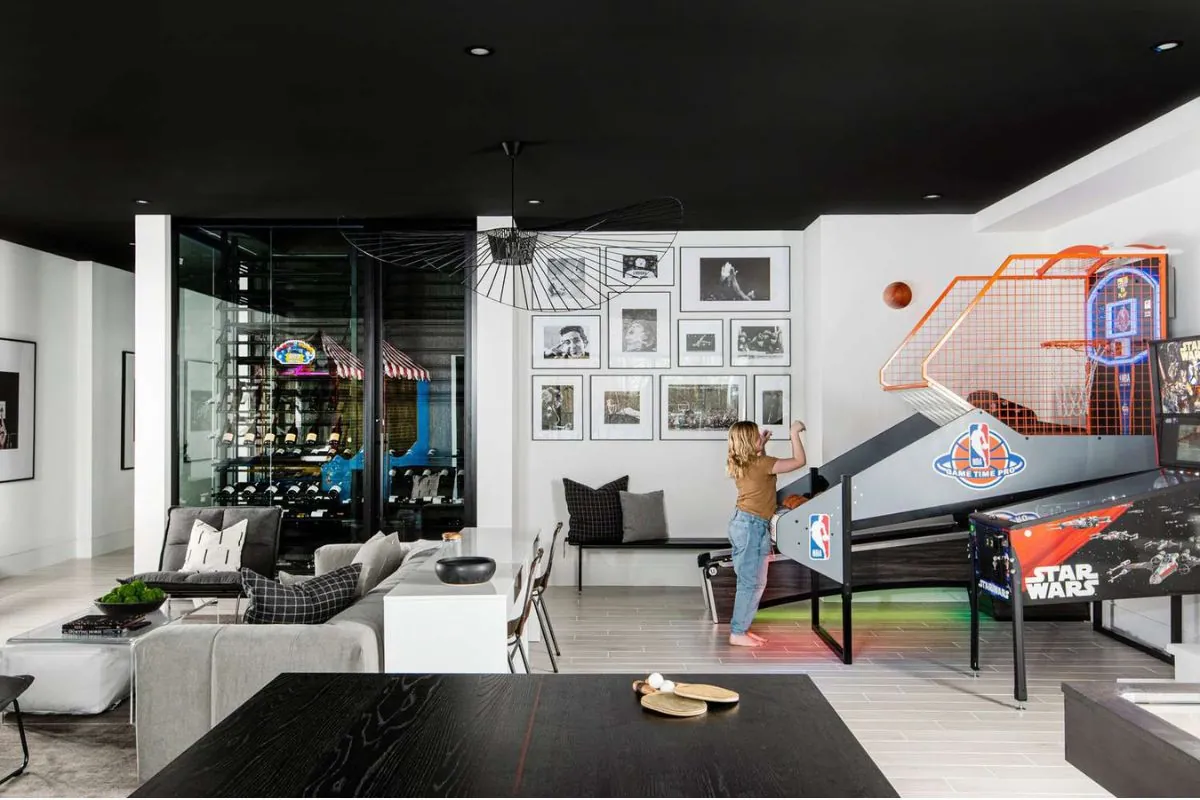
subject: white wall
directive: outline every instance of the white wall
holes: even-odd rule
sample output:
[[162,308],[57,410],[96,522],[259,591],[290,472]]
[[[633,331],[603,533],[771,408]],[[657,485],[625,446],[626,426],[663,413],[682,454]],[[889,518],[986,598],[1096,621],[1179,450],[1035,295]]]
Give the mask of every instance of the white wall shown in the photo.
[[[1109,244],[1119,246],[1136,243],[1170,247],[1169,265],[1174,268],[1175,317],[1168,322],[1168,334],[1172,336],[1200,334],[1200,170],[1196,170],[1155,188],[1135,195],[1071,221],[1047,232],[1050,247],[1055,250],[1077,243]],[[1111,622],[1116,628],[1162,648],[1169,642],[1169,602],[1165,598],[1119,601],[1113,606]],[[1200,597],[1184,597],[1184,641],[1200,641]]]
[[[93,493],[84,491],[80,481],[91,471],[92,459],[81,463],[81,453],[97,453],[110,445],[115,471],[119,472],[119,442],[108,444],[107,429],[120,428],[120,343],[123,330],[132,335],[132,314],[127,310],[123,318],[102,314],[98,321],[93,313],[92,290],[99,285],[109,303],[119,304],[123,285],[132,293],[132,277],[102,265],[84,264],[10,243],[0,241],[0,336],[31,340],[37,343],[34,480],[0,484],[0,576],[23,572],[94,551],[93,532],[106,534],[102,547],[120,539],[107,536],[121,530],[120,510],[132,506],[132,493],[123,488],[122,480],[105,472],[103,510],[98,527],[88,511]],[[81,384],[104,406],[96,410],[96,418],[109,411],[102,424],[91,424],[92,414],[82,414]],[[95,339],[118,348],[99,362],[92,344]],[[88,498],[81,514],[80,497]],[[105,435],[93,445],[93,435]],[[115,401],[116,417],[110,415]],[[116,387],[108,397],[110,383]]]
[[[664,491],[671,537],[723,537],[736,497],[732,482],[724,475],[725,441],[532,441],[530,314],[522,312],[517,323],[514,348],[516,383],[515,470],[519,471],[518,520],[522,526],[540,527],[547,537],[558,520],[567,521],[562,482],[564,476],[594,487],[629,474],[630,492]],[[679,313],[679,252],[676,248],[676,285],[672,290],[672,368],[668,370],[608,370],[606,306],[601,309],[602,368],[597,370],[563,370],[564,374],[584,374],[584,417],[590,417],[590,375],[645,374],[654,377],[655,433],[658,437],[659,376],[670,373],[747,375],[747,393],[752,393],[754,374],[788,374],[792,375],[791,408],[793,419],[803,419],[804,326],[800,314],[803,301],[803,233],[782,231],[680,232],[675,246],[790,246],[792,314],[755,314],[759,317],[784,316],[792,317],[792,367],[729,367],[729,319],[745,314]],[[699,575],[694,558],[678,551],[637,552],[636,557],[621,551],[589,551],[585,558],[585,582],[590,585],[698,585]],[[677,363],[677,319],[722,319],[726,352],[724,368],[678,368]],[[574,583],[578,549],[556,552],[553,583]],[[771,444],[772,454],[785,454],[790,450],[784,441]],[[480,462],[490,455],[480,439]],[[669,291],[659,287],[645,291]]]
[[[1041,247],[1040,234],[975,233],[970,215],[921,215],[917,216],[823,216],[806,233],[806,326],[808,412],[817,423],[820,462],[828,461],[914,413],[903,399],[880,389],[879,370],[954,276],[968,274],[992,274],[1010,253],[1036,251]],[[882,300],[883,289],[893,281],[905,281],[912,288],[913,298],[908,308],[891,310]]]

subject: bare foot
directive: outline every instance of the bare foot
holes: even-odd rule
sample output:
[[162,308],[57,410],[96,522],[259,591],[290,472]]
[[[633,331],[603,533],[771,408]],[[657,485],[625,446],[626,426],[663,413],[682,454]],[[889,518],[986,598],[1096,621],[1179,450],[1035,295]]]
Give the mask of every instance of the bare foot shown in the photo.
[[762,642],[746,634],[731,634],[729,638],[729,643],[734,646],[751,647],[758,647],[762,646]]
[[764,644],[768,642],[768,639],[753,632],[747,631],[747,636],[759,642]]

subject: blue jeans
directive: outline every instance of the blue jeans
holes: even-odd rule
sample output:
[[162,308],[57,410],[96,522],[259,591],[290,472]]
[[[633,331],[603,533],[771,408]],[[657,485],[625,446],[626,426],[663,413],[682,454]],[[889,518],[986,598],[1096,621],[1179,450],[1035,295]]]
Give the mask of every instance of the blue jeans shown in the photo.
[[731,633],[737,635],[745,634],[749,630],[758,609],[758,605],[766,585],[768,561],[771,551],[769,521],[741,510],[736,510],[729,524],[729,536],[732,546],[732,561],[737,580],[734,606],[731,621]]

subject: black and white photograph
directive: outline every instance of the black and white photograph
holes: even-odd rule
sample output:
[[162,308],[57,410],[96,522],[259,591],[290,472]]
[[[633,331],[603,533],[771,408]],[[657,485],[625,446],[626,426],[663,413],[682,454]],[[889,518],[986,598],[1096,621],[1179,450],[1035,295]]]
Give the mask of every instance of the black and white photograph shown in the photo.
[[531,348],[533,369],[595,369],[600,367],[600,315],[596,314],[576,315],[533,315]]
[[754,383],[754,411],[753,420],[761,427],[771,432],[774,437],[787,437],[790,424],[790,393],[791,379],[790,375],[755,375],[753,379]]
[[671,299],[670,294],[662,292],[630,292],[611,298],[609,302],[609,368],[669,368],[671,360],[671,324],[670,317]]
[[705,320],[681,319],[678,324],[678,367],[724,367],[724,322],[718,319]]
[[583,436],[582,403],[583,376],[537,375],[533,377],[531,404],[533,413],[532,430],[534,440],[581,440]]
[[746,376],[739,375],[704,376],[665,375],[661,377],[660,394],[661,417],[660,439],[723,439],[733,424],[746,417]]
[[791,338],[791,329],[790,320],[786,318],[775,319],[734,319],[730,321],[731,366],[790,366]]
[[212,472],[209,463],[213,459],[215,442],[213,435],[216,427],[215,418],[215,368],[212,362],[190,359],[185,361],[184,390],[188,405],[181,460],[190,467],[188,471],[190,479],[198,479]]
[[129,470],[134,468],[134,450],[135,432],[134,423],[135,419],[134,406],[135,390],[134,386],[135,366],[134,352],[129,351],[122,351],[122,396],[121,419],[121,435],[122,445],[120,466],[122,470]]
[[672,287],[675,283],[673,248],[649,250],[637,250],[610,248],[606,251],[606,284],[613,289],[652,287]]
[[20,374],[16,372],[6,372],[0,372],[0,450],[18,449],[21,429],[20,420]]
[[623,353],[636,353],[655,352],[657,347],[659,321],[656,308],[625,308],[622,313],[621,321],[622,329],[622,345],[621,349]]
[[574,311],[597,308],[602,298],[601,289],[601,277],[604,269],[599,248],[563,248],[552,251],[553,255],[543,253],[536,258],[532,266],[521,270],[520,282],[514,289],[531,311]]
[[591,377],[590,397],[592,406],[591,440],[648,440],[653,438],[652,376],[646,375],[604,375]]
[[776,312],[790,310],[790,247],[680,247],[681,279],[681,311]]
[[29,341],[0,338],[0,482],[27,480],[34,478],[36,354],[36,344]]

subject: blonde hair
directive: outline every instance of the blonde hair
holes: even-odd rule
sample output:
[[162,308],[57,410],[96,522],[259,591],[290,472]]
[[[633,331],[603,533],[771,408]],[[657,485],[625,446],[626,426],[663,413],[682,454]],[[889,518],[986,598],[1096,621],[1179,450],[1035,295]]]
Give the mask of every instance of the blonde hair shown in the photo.
[[758,426],[752,421],[744,420],[736,423],[729,429],[728,435],[727,474],[736,480],[742,478],[751,464],[759,454],[760,437]]

